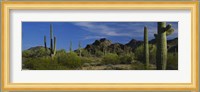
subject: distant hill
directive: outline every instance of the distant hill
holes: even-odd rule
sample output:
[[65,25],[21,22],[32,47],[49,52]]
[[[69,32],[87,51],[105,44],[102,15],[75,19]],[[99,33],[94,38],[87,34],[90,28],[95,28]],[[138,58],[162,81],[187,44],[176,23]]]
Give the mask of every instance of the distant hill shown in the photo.
[[[112,52],[121,53],[125,51],[130,51],[134,52],[135,49],[139,46],[143,44],[143,41],[139,41],[134,39],[130,40],[129,42],[125,44],[117,43],[111,43],[113,42],[105,38],[101,38],[103,39],[95,40],[95,42],[91,44],[89,44],[83,49],[85,49],[93,53],[96,53],[94,52],[98,50],[101,51],[107,50],[105,51],[110,52]],[[175,38],[167,41],[168,45],[168,50],[171,52],[178,51],[178,38]],[[156,46],[156,41],[157,40],[153,39],[149,41],[149,44],[155,44]]]
[[46,52],[46,49],[42,46],[35,46],[37,47],[32,47],[27,50],[25,50],[22,52],[22,56],[25,58],[28,57],[26,58],[30,57],[33,58],[46,56],[49,55],[50,50],[48,48]]
[[144,43],[142,42],[144,41],[138,41],[134,39],[130,40],[127,44],[124,45],[131,47],[133,51],[139,46]]
[[[95,40],[92,44],[88,44],[85,48],[82,49],[86,50],[92,54],[96,53],[97,51],[106,52],[121,54],[128,52],[134,52],[135,49],[139,46],[143,44],[143,41],[139,41],[134,39],[130,40],[129,42],[125,44],[117,43],[111,43],[113,42],[105,38],[101,38],[103,39]],[[47,52],[43,46],[35,46],[37,47],[32,47],[28,49],[23,51],[22,55],[24,56],[22,57],[32,57],[32,58],[36,57],[40,57],[49,55],[49,49],[47,49]],[[171,52],[178,52],[178,38],[175,38],[167,41],[168,45],[168,51]],[[149,44],[155,44],[156,46],[156,41],[157,40],[153,39],[149,41]],[[76,49],[75,51],[77,51]]]

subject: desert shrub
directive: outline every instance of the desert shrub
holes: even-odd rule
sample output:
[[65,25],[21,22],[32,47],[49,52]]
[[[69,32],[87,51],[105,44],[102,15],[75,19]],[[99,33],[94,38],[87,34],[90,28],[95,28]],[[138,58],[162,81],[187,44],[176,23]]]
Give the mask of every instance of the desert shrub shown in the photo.
[[145,70],[145,67],[143,63],[139,62],[133,62],[131,65],[131,69],[134,70]]
[[167,70],[178,70],[178,53],[168,53],[167,62]]
[[[135,58],[135,59],[140,61],[143,62],[144,62],[144,45],[143,44],[141,45],[136,48],[134,52]],[[151,44],[149,44],[149,59],[150,63],[156,64],[155,63],[156,59],[156,46]]]
[[132,54],[125,54],[123,55],[122,55],[118,58],[120,58],[120,63],[123,64],[131,64],[131,62],[132,62],[134,58],[133,59],[134,55]]
[[87,50],[83,49],[81,54],[82,54],[83,57],[90,57],[91,56],[89,52]]
[[57,62],[61,64],[67,66],[65,65],[67,57],[67,53],[57,53],[55,57],[54,58]]
[[32,54],[30,50],[26,50],[22,52],[22,56],[25,58],[31,57],[29,56]]
[[70,52],[65,55],[61,55],[58,57],[57,58],[57,59],[59,62],[60,63],[64,66],[65,66],[70,69],[76,69],[80,68],[82,64],[81,61],[80,57],[74,52]]
[[63,49],[61,50],[56,51],[56,56],[60,56],[65,55],[67,54],[65,50]]
[[135,59],[141,61],[145,60],[144,59],[144,49],[143,45],[141,45],[137,47],[134,52],[135,54]]
[[51,57],[42,57],[38,58],[29,58],[24,62],[23,63],[23,69],[36,70],[57,70],[66,69],[64,66],[60,65],[59,65],[57,61],[52,59]]
[[76,69],[80,68],[82,64],[80,59],[77,55],[77,54],[73,52],[67,53],[63,50],[60,51],[59,50],[55,57],[45,57],[31,58],[27,58],[26,61],[23,62],[23,69],[39,70],[57,70],[64,69],[62,70],[69,69]]
[[155,45],[149,45],[149,62],[153,64],[156,64],[156,50],[157,50]]
[[109,53],[107,54],[103,57],[102,62],[104,64],[119,64],[120,63],[119,58],[119,56],[117,54]]
[[88,57],[80,57],[82,65],[84,63],[89,63],[93,62],[93,59]]
[[26,50],[22,51],[22,57],[28,58],[32,58],[41,57],[48,56],[50,51],[49,50],[45,51],[47,50],[43,47],[35,47],[34,49]]
[[97,50],[95,52],[95,56],[100,57],[101,57],[105,54],[101,51]]

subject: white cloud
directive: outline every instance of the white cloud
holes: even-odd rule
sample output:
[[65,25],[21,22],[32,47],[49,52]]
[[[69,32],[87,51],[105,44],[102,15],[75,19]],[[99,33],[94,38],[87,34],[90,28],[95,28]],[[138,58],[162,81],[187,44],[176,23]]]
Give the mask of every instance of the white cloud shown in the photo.
[[96,25],[96,23],[86,22],[82,22],[78,23],[74,23],[75,25],[83,27],[83,29],[91,32],[101,34],[99,35],[112,36],[131,36],[131,34],[127,33],[125,33],[121,31],[117,28],[109,26],[110,25],[101,24],[97,23]]
[[93,39],[105,38],[105,36],[88,36],[84,37],[84,40]]
[[[87,36],[83,39],[89,39],[102,38],[112,36],[123,36],[133,38],[138,38],[143,37],[144,27],[145,26],[147,26],[149,34],[149,38],[152,39],[154,38],[154,34],[157,33],[157,27],[154,25],[157,25],[149,22],[138,23],[128,22],[130,23],[125,22],[127,23],[123,23],[115,22],[117,23],[112,22],[111,24],[111,22],[107,23],[91,22],[75,22],[77,23],[73,23],[75,24],[73,25],[80,26],[83,30],[88,31],[93,33],[92,37],[91,35],[89,36]],[[170,39],[172,37],[177,37],[178,28],[177,27],[173,28],[175,29],[175,33],[173,33],[170,37],[169,35]]]

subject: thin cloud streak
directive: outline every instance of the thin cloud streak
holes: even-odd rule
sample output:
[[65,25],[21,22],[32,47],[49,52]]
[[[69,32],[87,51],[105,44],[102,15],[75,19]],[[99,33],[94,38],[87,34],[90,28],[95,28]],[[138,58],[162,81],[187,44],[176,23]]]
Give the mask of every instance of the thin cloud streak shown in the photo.
[[[112,22],[75,22],[74,25],[78,26],[84,30],[84,31],[88,31],[92,33],[93,33],[93,35],[88,37],[84,37],[84,39],[88,39],[104,37],[115,37],[119,36],[133,38],[137,37],[142,37],[143,35],[144,26],[147,26],[149,33],[149,38],[152,39],[155,37],[153,35],[157,33],[157,23],[155,22],[123,22],[116,22],[118,23]],[[178,25],[175,23],[174,27],[175,31],[169,38],[173,38],[178,36]]]
[[86,36],[86,38],[85,36],[83,40],[94,39],[106,38],[104,37],[106,36]]

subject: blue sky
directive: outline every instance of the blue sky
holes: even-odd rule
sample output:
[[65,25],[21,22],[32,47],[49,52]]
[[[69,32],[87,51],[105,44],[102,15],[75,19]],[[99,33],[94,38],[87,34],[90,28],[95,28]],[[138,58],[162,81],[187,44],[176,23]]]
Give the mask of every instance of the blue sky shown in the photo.
[[[57,39],[57,49],[64,49],[69,52],[69,45],[71,40],[72,42],[73,50],[77,49],[78,47],[78,43],[81,42],[82,47],[84,47],[88,44],[89,44],[93,43],[96,39],[105,38],[109,39],[110,40],[114,43],[118,42],[123,44],[128,43],[131,39],[142,40],[143,40],[143,34],[144,26],[147,26],[148,30],[149,38],[149,40],[154,39],[154,34],[157,33],[157,22],[22,22],[22,48],[23,50],[36,46],[43,46],[44,44],[43,40],[45,35],[47,38],[47,45],[49,48],[50,44],[50,26],[52,23],[53,29],[53,34]],[[178,22],[167,22],[167,24],[172,24],[172,26],[175,30],[175,32],[171,35],[166,38],[171,39],[178,37]]]

